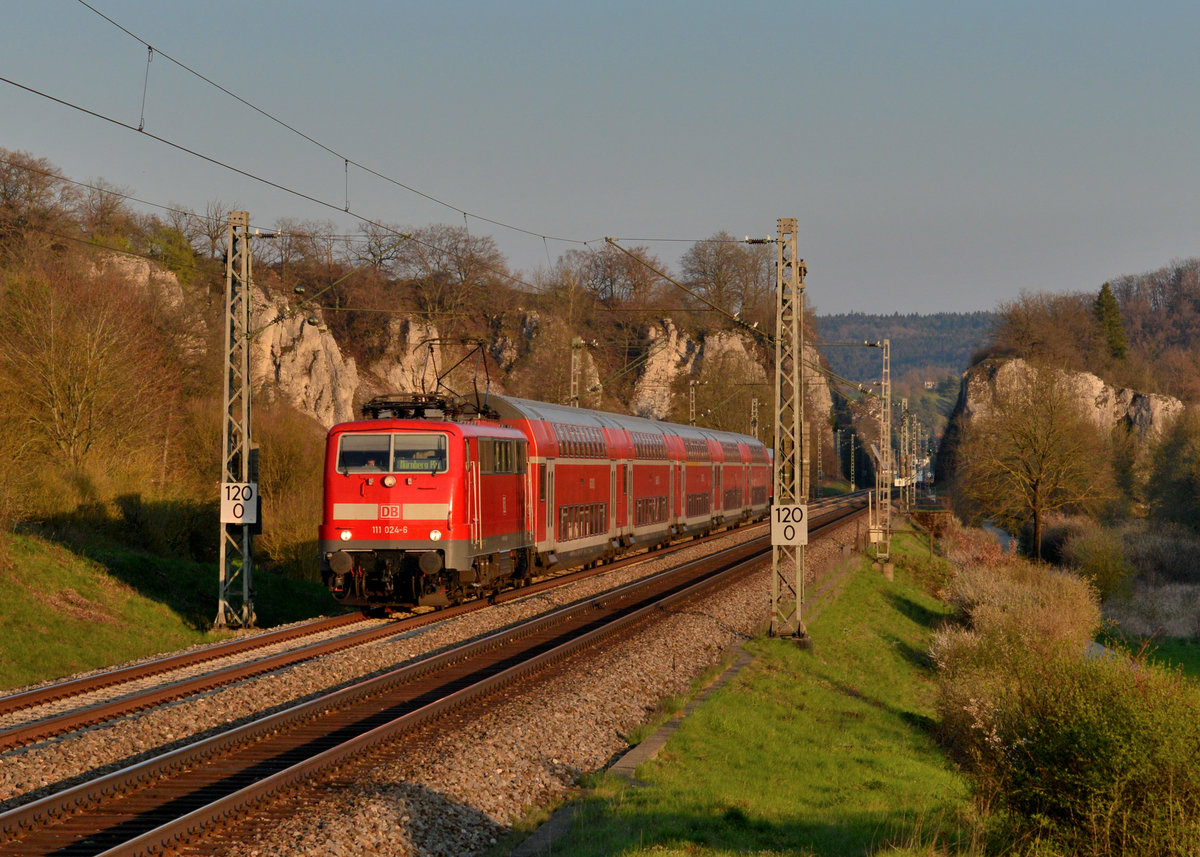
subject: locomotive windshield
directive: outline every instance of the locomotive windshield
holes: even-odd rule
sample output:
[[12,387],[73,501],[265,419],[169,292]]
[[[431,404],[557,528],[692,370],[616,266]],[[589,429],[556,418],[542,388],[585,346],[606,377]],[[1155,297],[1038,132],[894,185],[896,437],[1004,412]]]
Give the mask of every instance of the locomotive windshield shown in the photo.
[[432,473],[445,471],[447,462],[447,440],[445,435],[412,433],[396,434],[365,433],[361,434],[345,434],[340,437],[337,470],[344,473],[398,473],[419,472]]

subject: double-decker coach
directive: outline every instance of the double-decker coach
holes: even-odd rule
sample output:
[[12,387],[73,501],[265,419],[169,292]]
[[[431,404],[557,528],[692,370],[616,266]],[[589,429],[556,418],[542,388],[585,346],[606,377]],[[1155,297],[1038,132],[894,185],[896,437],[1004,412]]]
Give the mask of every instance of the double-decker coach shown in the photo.
[[477,405],[434,395],[378,398],[364,406],[364,420],[334,426],[328,436],[325,466],[324,518],[319,530],[322,573],[334,597],[344,603],[373,609],[418,605],[440,606],[519,584],[537,571],[600,562],[637,547],[649,547],[765,516],[771,478],[767,448],[749,436],[496,395]]

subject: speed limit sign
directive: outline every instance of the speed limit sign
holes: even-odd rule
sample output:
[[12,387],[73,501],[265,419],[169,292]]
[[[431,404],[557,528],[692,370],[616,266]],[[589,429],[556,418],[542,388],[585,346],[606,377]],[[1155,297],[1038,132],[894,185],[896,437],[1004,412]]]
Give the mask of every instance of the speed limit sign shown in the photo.
[[258,510],[257,499],[258,487],[257,483],[223,483],[221,487],[221,523],[251,525],[257,523],[257,514]]
[[772,507],[771,516],[771,541],[773,545],[807,545],[808,541],[807,505],[777,505]]

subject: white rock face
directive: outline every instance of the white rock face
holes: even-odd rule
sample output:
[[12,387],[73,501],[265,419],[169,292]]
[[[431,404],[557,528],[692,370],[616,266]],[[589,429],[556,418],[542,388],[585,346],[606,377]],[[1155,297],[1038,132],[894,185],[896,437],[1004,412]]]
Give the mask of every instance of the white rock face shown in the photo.
[[[174,322],[176,327],[185,332],[176,333],[176,344],[185,360],[198,361],[206,352],[206,338],[210,322],[201,313],[189,312],[185,292],[174,272],[163,269],[149,259],[113,254],[101,257],[98,270],[115,273],[131,291],[140,292],[152,301],[161,317]],[[180,324],[181,319],[187,323]]]
[[387,327],[389,343],[382,358],[370,364],[368,369],[381,379],[388,392],[434,392],[437,387],[437,377],[442,368],[442,355],[438,329],[434,324],[403,318],[389,320]]
[[[753,342],[743,335],[729,331],[717,331],[698,342],[678,330],[669,318],[650,326],[647,336],[650,353],[636,387],[630,410],[636,415],[656,419],[667,419],[672,407],[672,391],[682,376],[698,378],[702,375],[727,375],[765,383],[761,397],[760,425],[766,425],[771,420],[774,374],[755,354]],[[826,377],[809,371],[806,381],[806,420],[815,424],[827,421],[834,405]],[[819,365],[820,357],[813,345],[805,343],[804,360],[806,365]]]
[[169,313],[180,310],[184,303],[184,292],[175,274],[160,267],[148,259],[114,254],[104,257],[103,268],[114,271],[133,288],[150,294],[159,305]]
[[670,319],[664,319],[650,327],[647,337],[649,356],[645,362],[643,372],[635,387],[635,392],[629,407],[634,415],[654,419],[665,419],[671,410],[672,398],[672,384],[679,376],[696,374],[696,363],[699,350],[698,344],[689,337],[679,331]]
[[[1119,389],[1108,385],[1092,373],[1071,373],[1052,369],[1057,377],[1057,383],[1071,388],[1077,397],[1087,405],[1087,411],[1100,429],[1108,431],[1119,425],[1129,426],[1140,444],[1157,438],[1185,408],[1179,399],[1155,394],[1147,394],[1126,388]],[[1005,389],[1024,381],[1037,371],[1023,359],[986,361],[964,373],[963,418],[967,420],[988,414],[995,388]]]
[[358,386],[358,374],[353,358],[344,358],[332,335],[322,325],[309,325],[304,314],[293,312],[286,299],[257,288],[252,293],[251,327],[256,333],[251,342],[250,356],[252,385],[270,397],[279,396],[301,412],[310,414],[326,427],[355,418],[354,394]]

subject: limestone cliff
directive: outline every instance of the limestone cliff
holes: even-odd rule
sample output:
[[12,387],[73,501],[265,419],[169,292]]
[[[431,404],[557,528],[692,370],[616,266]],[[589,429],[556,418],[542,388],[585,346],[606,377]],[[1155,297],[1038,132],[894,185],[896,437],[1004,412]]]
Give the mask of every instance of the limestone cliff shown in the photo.
[[[1119,427],[1127,430],[1132,441],[1133,464],[1135,472],[1144,469],[1147,452],[1152,444],[1184,410],[1183,402],[1172,397],[1113,387],[1091,373],[1073,373],[1055,369],[1046,369],[1055,374],[1056,384],[1068,387],[1085,407],[1085,411],[1102,431],[1108,433]],[[1023,382],[1038,370],[1023,359],[989,359],[971,368],[963,376],[959,397],[938,453],[937,471],[940,479],[953,475],[958,442],[962,432],[972,421],[988,413],[994,402],[995,392]]]
[[255,390],[269,399],[278,396],[303,413],[311,415],[326,427],[355,418],[354,399],[360,381],[354,360],[343,356],[337,343],[324,325],[308,323],[307,316],[290,307],[286,299],[256,287],[252,294],[250,368],[251,379]]
[[[1086,410],[1100,429],[1109,431],[1118,426],[1129,429],[1140,443],[1144,443],[1157,438],[1171,421],[1183,411],[1183,402],[1172,397],[1144,393],[1127,388],[1113,388],[1091,373],[1071,373],[1060,370],[1045,370],[1055,372],[1057,384],[1069,387],[1077,398],[1086,405]],[[988,412],[993,400],[995,389],[1008,387],[1024,381],[1035,369],[1023,359],[984,361],[964,373],[961,392],[955,415],[967,421]]]

